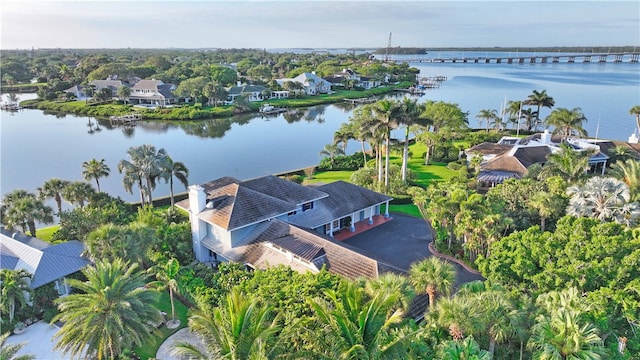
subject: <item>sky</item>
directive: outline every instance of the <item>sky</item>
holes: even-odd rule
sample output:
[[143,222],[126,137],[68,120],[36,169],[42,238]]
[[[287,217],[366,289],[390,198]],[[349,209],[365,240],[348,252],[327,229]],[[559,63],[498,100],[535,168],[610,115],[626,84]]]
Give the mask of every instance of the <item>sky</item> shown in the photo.
[[391,32],[391,46],[424,47],[494,47],[585,46],[640,46],[640,1],[429,1],[328,1],[310,0],[288,1],[205,1],[120,0],[102,1],[81,0],[67,1],[0,0],[0,49],[59,48],[351,48],[378,48],[387,46]]

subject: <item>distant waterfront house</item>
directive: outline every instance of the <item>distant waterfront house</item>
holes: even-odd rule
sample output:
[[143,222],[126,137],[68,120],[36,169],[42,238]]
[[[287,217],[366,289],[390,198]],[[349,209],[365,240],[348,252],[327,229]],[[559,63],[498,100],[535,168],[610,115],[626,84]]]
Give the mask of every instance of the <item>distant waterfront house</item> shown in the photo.
[[94,80],[90,82],[90,85],[94,87],[94,91],[97,92],[104,88],[107,88],[111,90],[114,98],[118,98],[117,97],[118,92],[121,87],[129,87],[129,84],[120,80],[109,79],[105,80]]
[[146,104],[163,106],[177,103],[177,98],[173,95],[173,91],[177,88],[174,84],[168,84],[161,81],[162,80],[140,80],[131,88],[131,92],[129,97],[129,101],[134,104]]
[[77,100],[85,100],[87,99],[87,95],[83,86],[81,85],[76,85],[68,89],[64,90],[64,92],[68,94],[72,94]]
[[302,84],[307,95],[325,94],[331,92],[331,83],[328,81],[318,76],[314,73],[305,72],[299,75],[294,78],[286,78],[276,79],[276,81],[279,85],[284,87],[285,82],[294,82]]
[[238,96],[246,96],[247,100],[252,102],[265,100],[265,95],[268,91],[269,95],[272,91],[268,88],[260,85],[238,85],[229,88],[228,90],[227,103],[233,103]]
[[60,295],[65,295],[69,293],[70,289],[66,281],[66,276],[78,272],[90,263],[81,255],[85,247],[80,241],[74,240],[53,245],[19,232],[14,232],[0,228],[0,265],[1,269],[18,270],[25,270],[33,275],[28,286],[34,289],[52,282]]
[[[482,143],[466,150],[467,160],[470,161],[475,154],[483,157],[480,166],[480,171],[477,178],[482,187],[486,188],[495,186],[510,178],[520,179],[525,176],[530,166],[534,164],[544,165],[549,154],[560,151],[561,139],[552,137],[549,131],[539,134],[535,134],[525,138],[504,137],[497,143]],[[590,158],[588,172],[603,174],[610,159],[609,151],[619,145],[628,147],[630,153],[640,156],[640,152],[636,151],[633,144],[615,141],[590,139],[568,138],[565,142],[577,152],[591,149],[596,151]]]
[[190,213],[193,247],[197,260],[207,263],[211,262],[230,261],[242,263],[251,268],[265,268],[282,264],[290,266],[296,271],[317,273],[324,266],[330,271],[354,279],[360,277],[377,277],[380,272],[388,271],[393,267],[366,256],[356,249],[331,239],[337,231],[354,231],[360,226],[373,222],[376,217],[385,216],[380,213],[381,205],[391,202],[390,197],[341,181],[316,187],[303,186],[274,176],[265,176],[259,178],[243,181],[229,177],[224,177],[201,185],[194,185],[189,188],[189,198],[176,204]]
[[382,85],[382,82],[371,77],[362,76],[354,70],[346,68],[339,72],[325,79],[330,82],[336,86],[344,86],[346,82],[350,82],[354,85],[352,86],[368,89],[374,88]]

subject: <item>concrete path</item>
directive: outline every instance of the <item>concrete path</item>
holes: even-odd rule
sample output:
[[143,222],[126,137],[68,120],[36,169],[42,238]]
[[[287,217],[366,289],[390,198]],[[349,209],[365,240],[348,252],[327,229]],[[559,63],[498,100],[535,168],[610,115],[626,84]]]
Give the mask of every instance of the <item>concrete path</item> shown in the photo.
[[171,355],[174,346],[179,342],[187,342],[197,346],[204,352],[204,346],[202,342],[199,337],[198,337],[187,328],[183,328],[175,333],[165,340],[158,350],[156,357],[157,360],[181,360],[182,358],[176,355]]
[[26,342],[25,346],[19,351],[17,355],[34,355],[37,360],[61,360],[72,359],[72,357],[61,352],[53,349],[54,345],[53,336],[57,333],[60,328],[55,325],[50,325],[42,320],[27,327],[27,329],[21,334],[14,334],[9,337],[6,342],[8,344],[13,344]]

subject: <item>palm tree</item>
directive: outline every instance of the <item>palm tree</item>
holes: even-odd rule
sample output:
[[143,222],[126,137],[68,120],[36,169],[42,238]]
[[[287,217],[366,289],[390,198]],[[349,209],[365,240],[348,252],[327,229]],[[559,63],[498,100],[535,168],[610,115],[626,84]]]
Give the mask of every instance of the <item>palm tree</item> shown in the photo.
[[[163,162],[166,161],[167,153],[163,148],[156,151],[155,146],[147,144],[135,147],[131,147],[126,151],[131,160],[121,160],[118,165],[118,171],[124,174],[123,181],[123,185],[127,191],[131,192],[133,183],[137,183],[141,190],[141,194],[142,204],[153,204],[152,192],[156,184],[156,180],[160,175]],[[143,180],[145,185],[143,186]]]
[[58,179],[60,178],[53,178],[46,181],[42,186],[37,189],[40,198],[44,199],[48,199],[53,198],[56,203],[58,211],[57,215],[60,215],[62,211],[62,195],[63,189],[68,185],[69,181]]
[[635,115],[638,129],[639,133],[640,131],[640,105],[634,105],[629,111],[630,114]]
[[254,299],[234,288],[226,297],[221,306],[211,309],[197,309],[189,319],[189,328],[201,337],[206,347],[207,352],[203,353],[194,345],[184,342],[178,343],[174,348],[174,353],[198,359],[226,359],[233,360],[256,359],[267,359],[269,354],[273,351],[275,347],[269,348],[271,343],[279,333],[280,328],[277,324],[277,318],[274,314],[272,306],[261,305]]
[[401,107],[400,115],[398,121],[401,124],[405,126],[405,135],[403,153],[403,158],[401,170],[402,178],[403,183],[407,181],[408,155],[409,138],[410,132],[410,127],[415,126],[424,126],[428,125],[430,121],[420,117],[424,112],[424,106],[417,104],[417,100],[412,100],[405,98],[400,105]]
[[118,88],[117,92],[117,96],[125,103],[127,102],[131,93],[131,88],[128,86],[122,86]]
[[160,166],[160,177],[164,178],[170,184],[170,188],[171,206],[174,207],[174,202],[173,179],[174,177],[178,179],[184,186],[186,190],[188,186],[188,178],[189,172],[185,164],[181,162],[174,162],[171,157],[167,155],[164,159]]
[[523,118],[522,113],[522,101],[509,100],[506,105],[505,112],[508,116],[508,120],[516,125],[519,130],[520,127],[520,120]]
[[80,181],[74,181],[68,183],[65,187],[62,192],[62,197],[67,201],[72,204],[76,204],[82,208],[84,207],[85,203],[91,199],[95,195],[95,190],[88,183]]
[[25,234],[29,230],[31,236],[36,237],[36,222],[48,224],[53,222],[53,209],[45,205],[43,200],[39,198],[34,194],[21,189],[17,189],[5,195],[2,201],[2,205],[0,209],[0,218],[3,224],[12,229],[20,226]]
[[359,359],[382,359],[403,358],[404,353],[403,342],[409,339],[407,335],[391,331],[394,325],[402,322],[402,311],[398,309],[394,311],[390,308],[397,302],[398,294],[382,292],[367,301],[363,289],[352,283],[348,283],[339,291],[329,290],[325,292],[328,302],[320,299],[311,300],[311,305],[321,326],[331,335],[328,340],[329,344],[323,344],[322,350],[330,353],[324,358]]
[[447,360],[473,359],[476,360],[491,360],[493,355],[489,352],[480,348],[480,347],[473,337],[470,336],[461,341],[448,341],[442,344],[438,353],[438,359]]
[[32,275],[25,270],[18,270],[0,269],[0,294],[2,295],[0,299],[0,312],[9,316],[9,323],[13,323],[16,310],[25,306],[30,295],[33,291],[29,286],[29,280],[31,279]]
[[588,120],[578,107],[571,110],[564,108],[560,108],[553,110],[549,116],[545,120],[546,124],[554,126],[553,134],[561,134],[564,142],[567,138],[573,135],[582,136],[586,136],[587,134],[586,130],[582,127],[582,123]]
[[7,333],[0,335],[0,359],[5,360],[34,360],[37,358],[33,355],[24,355],[16,356],[19,351],[26,345],[26,342],[19,343],[15,344],[6,344],[6,341],[10,334],[8,331]]
[[537,211],[540,218],[540,230],[544,233],[546,226],[546,220],[553,216],[560,214],[562,211],[565,203],[562,198],[561,198],[555,194],[544,191],[540,191],[532,196],[529,201],[529,206],[533,207]]
[[149,226],[139,223],[134,223],[127,225],[116,225],[109,223],[99,227],[87,235],[85,255],[93,261],[97,261],[101,259],[110,260],[121,259],[142,264],[146,258],[146,251],[153,243],[155,236],[155,231]]
[[[83,162],[82,166],[83,168],[83,177],[86,181],[90,181],[91,179],[95,179],[97,186],[98,192],[101,192],[99,182],[99,178],[104,177],[108,177],[110,173],[110,169],[106,163],[105,165],[105,159],[98,160],[94,158],[88,161]],[[121,89],[126,87],[122,86]]]
[[395,129],[398,125],[397,121],[400,114],[401,107],[399,102],[387,100],[380,100],[373,104],[372,109],[375,116],[373,123],[367,124],[373,134],[379,132],[384,134],[385,144],[385,156],[384,179],[384,184],[386,190],[389,184],[389,177],[390,145],[391,147],[390,138],[391,130]]
[[370,132],[364,130],[362,125],[370,120],[372,113],[369,106],[365,105],[366,106],[359,107],[354,110],[352,115],[349,119],[350,128],[352,129],[353,138],[361,142],[361,149],[363,156],[365,167],[367,166],[367,157],[365,149],[365,142],[369,141],[371,137],[369,136]]
[[412,264],[409,271],[411,280],[418,291],[423,289],[429,296],[429,301],[430,309],[434,309],[436,297],[440,292],[448,296],[455,280],[456,272],[455,268],[449,262],[443,261],[434,256],[425,260]]
[[553,176],[559,176],[568,182],[573,183],[586,177],[587,177],[587,171],[589,168],[589,160],[595,151],[591,149],[584,150],[579,152],[575,150],[570,146],[566,144],[560,144],[560,150],[547,156],[547,161],[540,172],[540,177],[545,178]]
[[524,118],[524,122],[526,125],[527,131],[531,132],[534,127],[537,116],[538,118],[538,114],[537,112],[532,110],[533,109],[522,109],[521,114],[523,120]]
[[619,161],[613,164],[611,170],[609,174],[614,177],[626,183],[629,187],[630,194],[633,201],[640,201],[640,161],[631,159],[629,159],[623,162]]
[[372,298],[381,293],[390,294],[394,294],[398,296],[398,302],[392,306],[392,310],[399,309],[406,313],[415,295],[415,289],[407,276],[388,272],[376,278],[370,279],[365,282],[365,290],[370,297]]
[[339,129],[334,133],[333,140],[334,145],[342,144],[342,153],[346,155],[347,149],[348,141],[354,138],[353,132],[350,127],[352,127],[350,123],[343,123]]
[[640,205],[637,203],[630,203],[630,193],[629,188],[623,181],[608,177],[593,177],[588,180],[585,185],[581,187],[574,185],[568,188],[567,191],[571,196],[567,210],[567,214],[574,216],[582,216],[595,218],[603,222],[607,221],[616,220],[622,215],[621,212],[624,211],[623,218],[628,216],[633,224],[640,216]]
[[334,144],[327,144],[322,151],[320,151],[319,155],[322,156],[327,156],[330,158],[331,164],[331,168],[333,168],[335,156],[344,154],[342,150],[338,145]]
[[537,106],[536,117],[536,123],[535,127],[537,127],[540,122],[540,118],[539,118],[541,107],[545,107],[552,108],[555,104],[555,100],[546,93],[546,89],[539,92],[537,90],[533,90],[532,94],[528,96],[527,100],[524,101],[523,104]]
[[481,315],[481,320],[484,325],[485,332],[489,337],[489,352],[493,358],[495,351],[496,344],[506,342],[522,330],[521,326],[524,320],[524,313],[518,309],[515,305],[509,298],[507,293],[503,290],[492,289],[478,294],[478,302],[482,308]]
[[156,273],[156,277],[162,282],[164,287],[169,289],[171,306],[172,314],[172,320],[169,322],[167,322],[167,327],[173,328],[179,326],[180,320],[176,320],[175,316],[174,293],[179,291],[177,280],[177,276],[180,270],[180,265],[177,259],[171,257],[167,262],[163,268],[162,268]]
[[138,270],[137,264],[130,264],[116,258],[113,262],[99,261],[93,266],[87,267],[81,271],[87,280],[69,279],[69,284],[80,291],[56,300],[60,312],[52,321],[62,321],[64,325],[55,336],[57,340],[55,347],[73,356],[82,356],[87,357],[95,355],[97,359],[113,359],[124,350],[136,346],[142,346],[150,340],[155,324],[161,322],[161,315],[155,306],[158,295],[156,291],[146,288],[147,274]]
[[492,109],[481,109],[475,117],[481,120],[484,120],[486,128],[486,132],[489,132],[489,124],[494,121],[498,118],[497,111],[498,110]]

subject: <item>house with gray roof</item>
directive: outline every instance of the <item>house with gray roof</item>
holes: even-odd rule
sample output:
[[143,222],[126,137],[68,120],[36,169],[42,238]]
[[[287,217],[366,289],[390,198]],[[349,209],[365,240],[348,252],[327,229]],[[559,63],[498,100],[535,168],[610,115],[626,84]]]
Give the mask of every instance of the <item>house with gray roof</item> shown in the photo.
[[391,271],[394,267],[369,257],[359,251],[333,239],[334,234],[338,231],[354,231],[365,224],[371,224],[375,217],[383,216],[388,217],[389,213],[381,214],[381,204],[388,204],[393,198],[343,181],[317,186],[305,186],[274,176],[266,176],[243,181],[230,177],[225,177],[200,185],[189,186],[189,198],[176,204],[190,213],[193,247],[197,260],[207,263],[216,263],[222,261],[231,261],[243,263],[252,268],[265,268],[277,265],[287,265],[298,271],[318,272],[324,267],[330,271],[350,278],[365,277],[377,277],[380,272]]
[[291,82],[300,83],[303,87],[307,95],[325,94],[331,92],[331,83],[328,81],[316,75],[315,72],[305,72],[293,78],[283,78],[274,80],[280,85],[284,87],[284,83]]
[[129,101],[134,104],[141,104],[163,106],[177,103],[177,99],[172,92],[177,88],[174,84],[169,84],[159,80],[151,79],[153,80],[140,80],[131,88],[131,92],[129,97]]
[[[246,96],[247,100],[252,102],[257,101],[261,101],[266,98],[270,97],[271,91],[269,88],[259,85],[242,85],[238,84],[237,86],[234,86],[227,89],[228,94],[227,99],[227,103],[229,104],[233,103],[238,96]],[[270,95],[265,96],[266,92]]]
[[84,246],[80,241],[74,240],[54,245],[19,232],[14,232],[1,227],[0,232],[0,265],[1,269],[18,270],[24,270],[32,274],[29,286],[34,289],[49,283],[54,283],[56,289],[60,295],[68,294],[70,289],[66,282],[66,276],[78,272],[90,263],[88,259],[83,257]]

